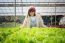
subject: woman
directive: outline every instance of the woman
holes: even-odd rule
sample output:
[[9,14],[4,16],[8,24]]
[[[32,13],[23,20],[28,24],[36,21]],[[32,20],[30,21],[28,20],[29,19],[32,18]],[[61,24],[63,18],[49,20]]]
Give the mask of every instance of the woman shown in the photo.
[[24,22],[23,23],[23,27],[46,27],[43,23],[43,21],[40,15],[35,13],[37,12],[36,11],[34,7],[32,7],[28,10],[28,14],[25,18]]

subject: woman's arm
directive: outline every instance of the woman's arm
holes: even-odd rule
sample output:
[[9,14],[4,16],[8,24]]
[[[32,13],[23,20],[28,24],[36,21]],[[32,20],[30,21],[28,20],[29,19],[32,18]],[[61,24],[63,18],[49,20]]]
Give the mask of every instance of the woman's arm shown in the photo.
[[46,24],[45,26],[42,18],[40,14],[38,17],[39,17],[39,21],[41,21],[39,23],[40,27],[47,27]]
[[43,27],[48,27],[45,25],[44,24],[42,17],[40,17],[40,23],[42,26]]
[[24,20],[23,25],[25,27],[27,27],[28,21],[27,15]]
[[20,29],[22,27],[26,27],[27,25],[27,18],[25,16],[25,18],[22,25],[21,24]]

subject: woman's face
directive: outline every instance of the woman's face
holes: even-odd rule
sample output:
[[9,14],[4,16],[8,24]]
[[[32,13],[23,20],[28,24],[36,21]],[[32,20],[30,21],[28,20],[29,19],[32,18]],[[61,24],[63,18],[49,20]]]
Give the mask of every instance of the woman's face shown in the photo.
[[34,13],[36,12],[30,12],[30,16],[34,16]]

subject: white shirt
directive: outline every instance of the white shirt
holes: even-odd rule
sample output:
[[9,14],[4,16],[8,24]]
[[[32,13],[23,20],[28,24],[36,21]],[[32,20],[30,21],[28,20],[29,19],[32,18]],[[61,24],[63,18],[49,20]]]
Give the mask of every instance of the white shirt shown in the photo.
[[36,21],[36,17],[35,16],[31,16],[30,19],[30,26],[32,27],[36,27],[36,23],[37,25]]

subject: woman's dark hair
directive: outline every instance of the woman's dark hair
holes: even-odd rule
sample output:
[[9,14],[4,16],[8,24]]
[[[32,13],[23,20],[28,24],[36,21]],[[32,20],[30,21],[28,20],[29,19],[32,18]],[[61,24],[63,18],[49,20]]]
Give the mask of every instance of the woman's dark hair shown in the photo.
[[30,14],[30,12],[34,12],[34,16],[36,16],[35,12],[36,12],[35,8],[33,7],[29,9],[28,12],[28,16],[32,16]]

